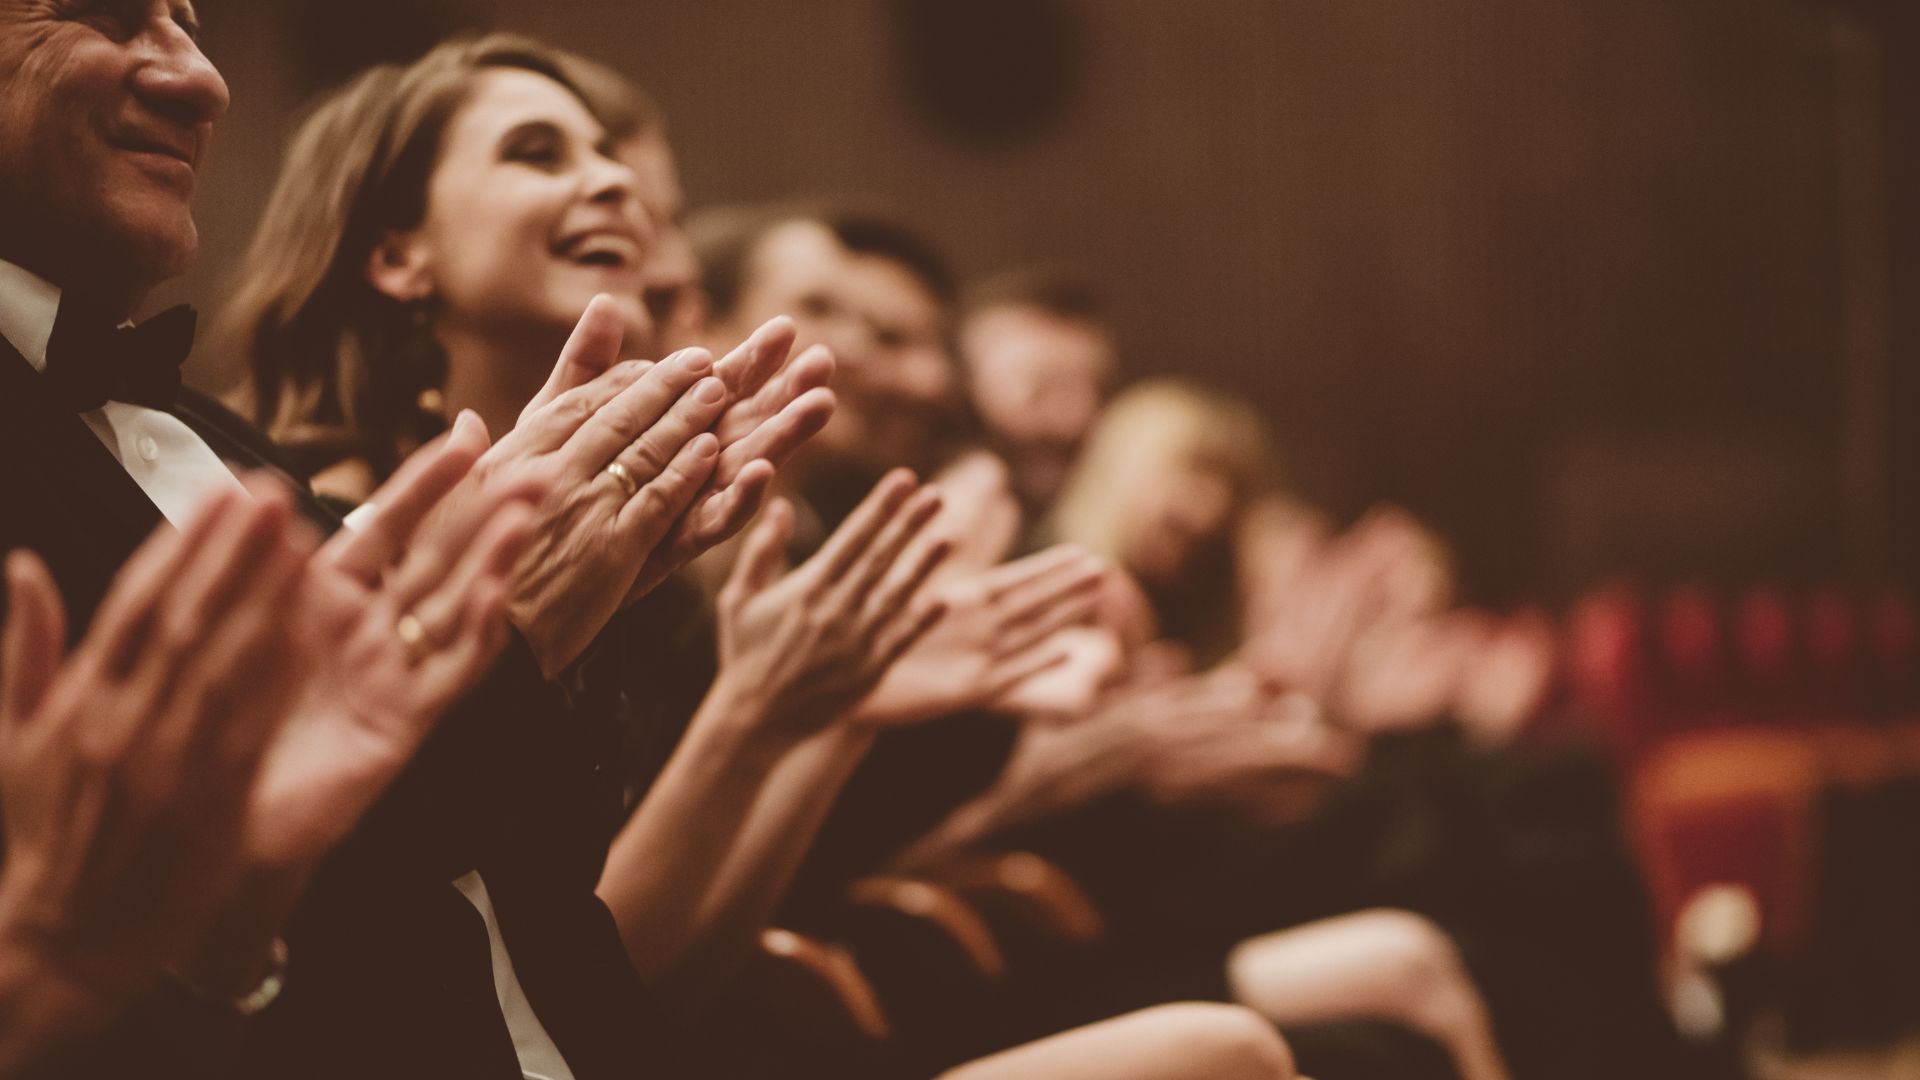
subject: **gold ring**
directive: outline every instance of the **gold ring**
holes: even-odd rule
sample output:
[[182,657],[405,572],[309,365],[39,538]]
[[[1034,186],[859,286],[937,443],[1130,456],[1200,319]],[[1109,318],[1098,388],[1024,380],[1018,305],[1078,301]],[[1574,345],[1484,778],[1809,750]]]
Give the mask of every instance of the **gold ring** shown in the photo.
[[395,627],[396,635],[407,649],[410,661],[415,664],[421,662],[430,651],[427,634],[423,624],[415,615],[409,613],[401,616],[397,621]]
[[633,475],[623,464],[616,460],[608,464],[604,471],[611,475],[622,487],[629,499],[639,491],[639,484]]

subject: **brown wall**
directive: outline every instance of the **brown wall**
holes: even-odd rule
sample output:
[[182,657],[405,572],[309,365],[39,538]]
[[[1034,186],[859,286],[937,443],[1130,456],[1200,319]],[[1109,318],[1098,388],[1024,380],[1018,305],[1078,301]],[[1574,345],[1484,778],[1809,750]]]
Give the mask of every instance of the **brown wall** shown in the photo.
[[[627,67],[662,99],[695,203],[821,192],[876,196],[923,223],[968,273],[1039,258],[1086,265],[1109,290],[1135,370],[1183,373],[1243,389],[1270,410],[1300,484],[1343,514],[1392,497],[1431,517],[1458,542],[1474,581],[1487,595],[1555,594],[1609,569],[1731,574],[1846,568],[1882,557],[1887,513],[1844,515],[1842,461],[1858,476],[1862,451],[1842,435],[1872,421],[1846,402],[1845,297],[1889,287],[1844,239],[1846,222],[1886,222],[1842,180],[1839,131],[1879,131],[1907,99],[1837,92],[1833,6],[1796,0],[1619,0],[1601,5],[1502,0],[1098,0],[967,4],[975,21],[1040,9],[1067,29],[1062,100],[1033,130],[996,139],[937,132],[904,92],[905,59],[900,28],[913,0],[717,0],[327,3],[317,23],[296,5],[209,1],[210,44],[239,101],[206,186],[206,265],[184,289],[206,302],[244,240],[294,105],[337,53],[364,47],[397,12],[420,12],[407,34],[470,22],[534,31]],[[988,32],[968,65],[986,96],[1020,86],[1036,31]],[[1899,59],[1901,35],[1868,19],[1852,42]],[[1897,167],[1911,138],[1899,129],[1885,150]]]

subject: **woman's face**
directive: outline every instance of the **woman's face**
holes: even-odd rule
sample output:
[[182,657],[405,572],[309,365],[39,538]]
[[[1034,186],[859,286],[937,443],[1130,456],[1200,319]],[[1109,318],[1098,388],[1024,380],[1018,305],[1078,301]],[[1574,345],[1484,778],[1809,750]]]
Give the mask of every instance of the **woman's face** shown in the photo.
[[1149,585],[1164,587],[1178,583],[1203,551],[1224,537],[1237,503],[1235,487],[1228,468],[1192,452],[1154,461],[1137,476],[1128,496],[1128,534],[1120,557],[1125,567]]
[[653,235],[631,168],[612,158],[603,129],[581,101],[561,84],[531,71],[501,67],[477,76],[467,101],[450,121],[429,187],[425,221],[405,240],[407,257],[417,260],[439,308],[443,331],[458,330],[508,338],[566,333],[596,294],[608,293],[621,305],[628,324],[628,348],[643,348],[653,340],[654,326],[642,298]]

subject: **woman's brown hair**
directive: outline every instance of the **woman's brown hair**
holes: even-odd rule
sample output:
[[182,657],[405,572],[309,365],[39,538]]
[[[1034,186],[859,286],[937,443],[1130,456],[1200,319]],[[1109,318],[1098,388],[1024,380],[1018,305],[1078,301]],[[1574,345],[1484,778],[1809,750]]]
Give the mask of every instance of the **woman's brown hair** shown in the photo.
[[494,68],[519,68],[552,78],[580,98],[616,139],[638,137],[658,125],[657,113],[643,94],[610,69],[520,35],[496,34],[446,41],[410,65],[385,64],[364,72],[324,99],[296,131],[233,292],[221,315],[218,334],[224,350],[244,356],[251,380],[248,404],[256,421],[310,472],[343,460],[362,459],[376,477],[388,475],[403,456],[445,424],[434,400],[444,376],[444,357],[431,336],[429,309],[396,301],[373,287],[366,277],[367,260],[385,235],[418,226],[425,216],[427,191],[447,126],[467,99],[477,75]]

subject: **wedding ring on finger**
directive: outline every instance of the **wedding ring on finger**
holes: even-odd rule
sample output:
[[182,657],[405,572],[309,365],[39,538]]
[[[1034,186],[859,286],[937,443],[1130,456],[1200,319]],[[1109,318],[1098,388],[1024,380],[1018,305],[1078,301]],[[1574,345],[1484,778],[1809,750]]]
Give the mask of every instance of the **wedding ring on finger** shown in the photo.
[[608,464],[604,471],[610,475],[619,483],[628,499],[638,493],[640,485],[631,472],[623,464],[616,460]]
[[414,614],[408,613],[401,616],[395,624],[395,633],[407,650],[410,664],[418,665],[429,655],[432,650],[424,625]]

